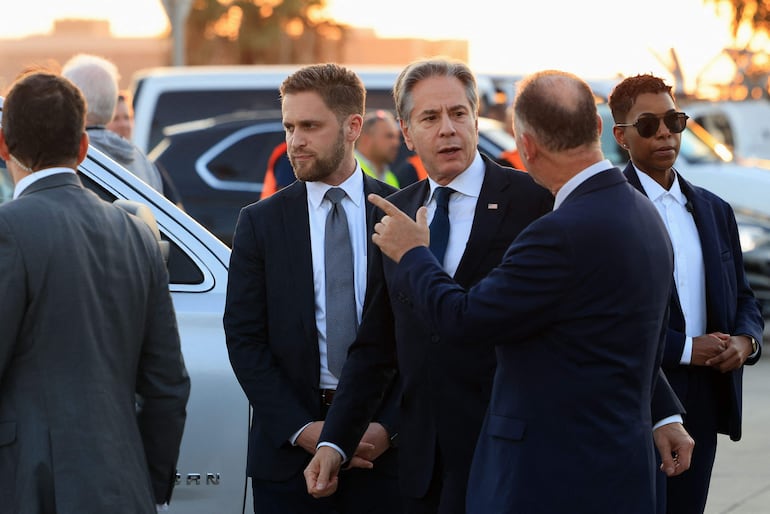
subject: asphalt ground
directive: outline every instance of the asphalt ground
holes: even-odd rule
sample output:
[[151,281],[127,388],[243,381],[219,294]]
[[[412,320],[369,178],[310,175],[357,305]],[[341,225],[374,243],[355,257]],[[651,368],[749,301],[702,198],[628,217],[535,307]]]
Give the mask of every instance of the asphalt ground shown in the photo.
[[764,340],[764,352],[758,364],[744,368],[743,419],[743,430],[742,439],[737,442],[730,441],[729,437],[720,435],[718,440],[717,453],[705,514],[770,514],[770,330],[766,329]]

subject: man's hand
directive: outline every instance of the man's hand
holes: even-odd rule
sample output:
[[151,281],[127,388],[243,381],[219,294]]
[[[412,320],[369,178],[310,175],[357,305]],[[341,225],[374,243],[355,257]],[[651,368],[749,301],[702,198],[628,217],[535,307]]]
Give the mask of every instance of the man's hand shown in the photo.
[[662,462],[660,468],[668,477],[676,476],[689,469],[691,461],[694,445],[694,441],[687,432],[681,423],[670,423],[657,428],[653,433],[655,444],[661,457]]
[[371,203],[380,208],[386,214],[375,226],[372,241],[379,246],[383,253],[394,261],[398,263],[406,252],[418,246],[429,246],[430,234],[427,222],[427,209],[423,206],[417,211],[416,222],[388,201],[375,194],[369,194],[368,199]]
[[706,334],[699,336],[693,338],[691,362],[691,365],[702,366],[708,366],[707,362],[711,359],[718,356],[724,351],[728,344],[730,336],[720,332],[713,332],[715,333]]
[[315,421],[309,425],[301,432],[296,441],[296,445],[301,447],[312,455],[316,453],[316,448],[324,422],[322,421]]
[[710,366],[724,373],[734,370],[743,365],[752,352],[752,344],[750,339],[746,336],[727,336],[725,349],[718,355],[707,360],[705,365]]
[[333,448],[326,446],[321,446],[315,454],[306,468],[304,474],[308,493],[316,498],[328,496],[334,493],[338,486],[338,476],[342,460],[342,456]]
[[365,433],[362,438],[358,448],[356,452],[356,456],[366,460],[372,462],[385,452],[390,447],[390,439],[387,431],[380,423],[370,423]]

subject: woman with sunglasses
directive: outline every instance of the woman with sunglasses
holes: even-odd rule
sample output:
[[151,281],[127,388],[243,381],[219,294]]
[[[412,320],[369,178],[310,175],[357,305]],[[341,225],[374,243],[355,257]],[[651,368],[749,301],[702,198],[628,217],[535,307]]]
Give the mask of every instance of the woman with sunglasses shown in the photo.
[[742,372],[744,363],[753,365],[760,357],[763,323],[759,307],[745,276],[736,223],[731,207],[713,193],[689,183],[674,167],[688,116],[678,110],[670,87],[661,79],[651,75],[640,75],[623,80],[615,87],[608,100],[615,122],[613,133],[617,143],[629,153],[630,161],[624,171],[629,182],[653,201],[667,228],[674,250],[674,283],[670,305],[669,325],[662,367],[686,410],[684,426],[696,442],[690,469],[679,476],[668,478],[661,472],[658,477],[659,512],[674,514],[702,513],[705,507],[716,450],[717,433],[725,433],[736,442],[741,436]]

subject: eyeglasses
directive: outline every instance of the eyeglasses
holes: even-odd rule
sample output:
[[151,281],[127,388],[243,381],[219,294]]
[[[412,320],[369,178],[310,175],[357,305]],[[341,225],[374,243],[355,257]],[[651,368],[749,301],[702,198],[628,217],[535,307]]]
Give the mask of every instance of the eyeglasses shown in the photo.
[[644,138],[649,138],[654,136],[658,130],[662,119],[667,128],[673,133],[680,133],[684,131],[689,116],[682,112],[669,112],[662,116],[644,115],[639,118],[633,123],[615,123],[619,127],[635,127],[639,135]]

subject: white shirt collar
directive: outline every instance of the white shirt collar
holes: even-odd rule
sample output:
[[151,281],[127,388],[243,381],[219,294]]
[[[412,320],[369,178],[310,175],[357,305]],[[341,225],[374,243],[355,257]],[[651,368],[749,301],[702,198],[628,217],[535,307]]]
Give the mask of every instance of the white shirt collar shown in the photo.
[[60,167],[55,168],[50,168],[34,172],[24,177],[15,185],[13,199],[17,198],[31,185],[39,180],[56,174],[65,173],[70,173],[75,174],[74,170],[70,168]]
[[681,189],[676,172],[672,170],[674,174],[672,185],[669,190],[667,190],[654,180],[651,177],[634,166],[643,189],[646,194],[651,201],[655,202],[667,194],[671,195],[677,202],[684,206],[687,204],[687,199]]
[[555,197],[553,210],[556,210],[577,187],[588,179],[601,172],[614,167],[610,161],[605,159],[589,166],[571,178],[560,188]]
[[360,202],[363,201],[363,172],[359,164],[356,162],[356,169],[351,176],[338,186],[332,186],[326,183],[320,181],[306,182],[307,193],[310,204],[314,209],[318,209],[325,197],[326,192],[333,187],[339,187],[345,190],[348,198],[353,202],[356,207],[360,207]]
[[[469,167],[454,178],[447,186],[464,195],[475,198],[479,197],[485,173],[485,165],[480,154],[477,150],[475,156]],[[428,200],[432,199],[436,188],[441,186],[429,177],[428,180],[430,188],[430,194]]]

